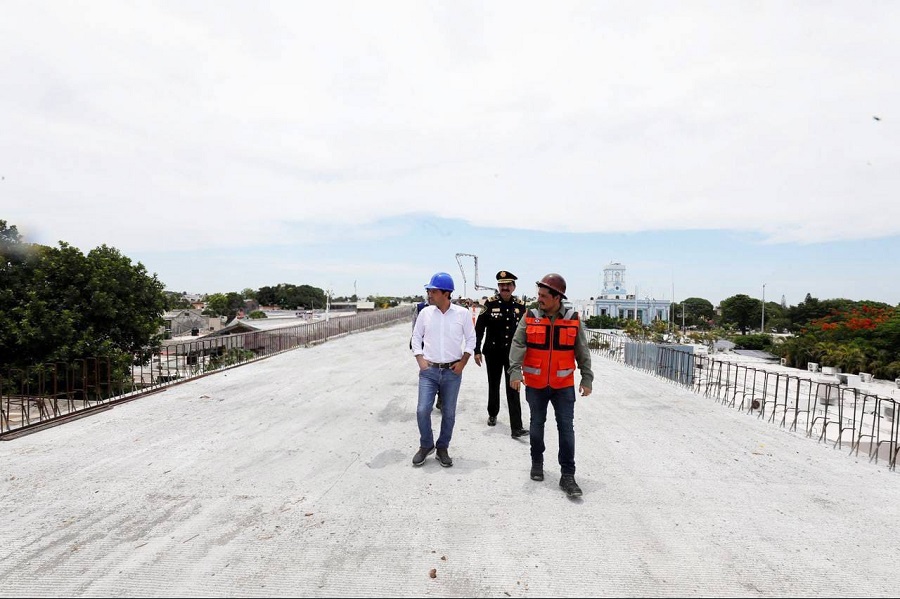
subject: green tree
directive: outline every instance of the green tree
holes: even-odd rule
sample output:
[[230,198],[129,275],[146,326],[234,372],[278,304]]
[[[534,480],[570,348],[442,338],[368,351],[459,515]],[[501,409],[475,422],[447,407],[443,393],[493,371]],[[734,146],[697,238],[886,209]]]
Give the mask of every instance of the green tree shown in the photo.
[[[768,331],[773,328],[777,330],[786,329],[790,327],[790,321],[785,317],[783,308],[780,303],[772,301],[773,302],[766,302],[764,316],[761,311],[758,318],[758,322],[762,322],[763,315],[765,318],[765,330]],[[763,303],[759,301],[760,310],[762,310]]]
[[668,325],[667,321],[657,319],[650,323],[648,328],[651,335],[651,340],[657,343],[661,343],[665,340],[668,329]]
[[680,325],[681,311],[684,310],[684,324],[686,327],[695,326],[700,326],[714,319],[715,315],[714,305],[706,299],[695,297],[685,298],[680,305],[681,310],[676,310],[677,321]]
[[803,335],[789,338],[779,345],[774,347],[775,352],[781,357],[785,358],[787,366],[803,369],[807,367],[808,362],[815,362],[814,352],[815,338],[811,335]]
[[758,350],[770,351],[772,347],[772,339],[771,335],[765,334],[749,334],[747,335],[736,336],[730,339],[734,343],[737,349]]
[[225,316],[227,321],[233,320],[237,315],[243,306],[243,298],[240,293],[232,292],[226,293],[217,293],[209,294],[206,299],[207,303],[206,309],[202,313],[211,316]]
[[[789,307],[785,314],[791,321],[791,327],[793,331],[798,331],[818,319],[823,318],[834,312],[845,312],[860,304],[864,304],[886,306],[886,304],[875,302],[855,302],[851,300],[841,298],[829,299],[821,301],[807,293],[804,301],[797,305]],[[768,302],[765,310],[770,311]]]
[[738,294],[722,301],[720,305],[722,313],[722,318],[724,322],[734,324],[744,335],[754,322],[759,322],[761,311],[761,301],[743,294]]
[[818,299],[811,296],[808,292],[804,300],[797,305],[789,307],[787,311],[787,315],[791,322],[792,330],[798,331],[812,321],[819,318],[826,316],[829,312],[828,308],[821,305]]
[[8,227],[6,220],[0,220],[0,359],[4,363],[15,357],[18,344],[18,334],[19,324],[13,312],[26,302],[26,295],[33,280],[32,273],[37,253],[28,251],[28,246],[22,242],[22,238],[15,225]]
[[273,306],[278,305],[276,301],[276,288],[271,286],[263,286],[257,291],[256,298],[260,305],[265,306]]
[[326,305],[326,295],[322,289],[308,285],[296,285],[283,283],[276,286],[264,286],[259,289],[256,298],[260,305],[269,306],[276,305],[285,310],[310,309],[324,309]]
[[90,275],[85,293],[85,312],[93,330],[99,336],[110,341],[117,347],[133,353],[144,347],[157,333],[162,322],[160,317],[165,308],[164,285],[154,275],[150,277],[141,262],[135,265],[116,249],[103,245],[90,251],[86,257]]
[[[2,223],[0,229],[4,256],[14,255],[14,259],[0,260],[0,277],[3,281],[0,303],[0,364],[19,367],[46,362],[65,362],[88,357],[109,357],[123,371],[134,353],[159,344],[158,330],[162,324],[161,315],[167,303],[162,284],[139,263],[135,264],[113,247],[101,246],[84,255],[81,251],[61,241],[57,248],[23,243],[15,230]],[[10,251],[13,245],[26,246]]]
[[8,226],[6,220],[0,220],[0,263],[7,263],[20,262],[24,249],[22,242],[22,238],[15,225]]
[[[858,302],[842,299],[825,300],[820,302],[807,296],[806,304],[816,306],[816,312],[825,314],[806,322],[796,335],[776,348],[790,366],[805,368],[808,362],[817,362],[824,365],[837,366],[847,372],[863,371],[871,373],[880,378],[892,379],[900,375],[900,363],[895,359],[900,352],[900,307],[895,308],[883,303],[867,301]],[[806,314],[814,313],[811,309]]]
[[872,337],[872,341],[877,351],[883,351],[900,358],[900,305],[895,309],[893,309],[892,314],[886,322],[877,327]]
[[391,297],[375,296],[368,296],[366,301],[372,301],[375,305],[376,309],[384,309],[392,307],[399,305],[399,299]]
[[206,307],[203,312],[204,315],[215,316],[221,316],[227,313],[228,309],[226,296],[222,293],[214,293],[206,295]]
[[597,316],[592,316],[585,320],[585,327],[592,329],[621,329],[625,326],[624,319],[614,318],[608,315],[595,315]]
[[646,338],[647,332],[646,328],[641,323],[641,322],[635,319],[626,320],[624,328],[626,335],[634,339],[642,339]]
[[302,307],[311,308],[314,306],[320,308],[325,308],[326,304],[326,295],[324,290],[313,286],[304,284],[296,287],[295,295],[292,304],[288,309],[297,309]]

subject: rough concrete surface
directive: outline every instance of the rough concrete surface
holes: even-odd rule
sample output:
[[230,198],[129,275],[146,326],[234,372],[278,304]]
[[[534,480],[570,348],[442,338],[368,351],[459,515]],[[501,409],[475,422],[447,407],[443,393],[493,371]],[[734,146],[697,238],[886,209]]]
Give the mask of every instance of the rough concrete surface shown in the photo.
[[505,404],[496,427],[486,426],[486,372],[471,361],[465,371],[451,452],[455,467],[443,468],[431,457],[421,469],[410,465],[419,440],[415,421],[416,365],[408,350],[408,322],[349,336],[201,378],[51,429],[0,444],[0,512],[0,595],[5,596],[727,596],[894,596],[898,590],[897,532],[900,477],[886,468],[778,427],[651,376],[594,356],[595,393],[576,402],[576,477],[585,493],[581,500],[569,500],[558,487],[557,438],[551,415],[547,430],[546,481],[530,481],[528,439],[511,439]]

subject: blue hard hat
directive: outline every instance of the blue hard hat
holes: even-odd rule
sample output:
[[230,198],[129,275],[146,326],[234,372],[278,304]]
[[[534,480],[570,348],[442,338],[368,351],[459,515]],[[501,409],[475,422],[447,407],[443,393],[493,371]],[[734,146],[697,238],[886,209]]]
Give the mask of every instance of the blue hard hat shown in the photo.
[[442,272],[438,272],[432,276],[429,284],[425,285],[425,289],[437,289],[452,292],[454,291],[454,283],[452,278],[448,273]]

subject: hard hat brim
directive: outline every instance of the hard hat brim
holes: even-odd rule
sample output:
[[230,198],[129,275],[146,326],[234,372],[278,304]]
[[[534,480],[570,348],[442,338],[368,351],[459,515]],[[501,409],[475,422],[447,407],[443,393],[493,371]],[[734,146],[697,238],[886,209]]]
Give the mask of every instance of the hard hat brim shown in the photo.
[[567,298],[566,294],[561,292],[558,290],[546,284],[539,281],[534,282],[538,287],[542,287],[553,291],[558,294],[563,299],[567,299]]

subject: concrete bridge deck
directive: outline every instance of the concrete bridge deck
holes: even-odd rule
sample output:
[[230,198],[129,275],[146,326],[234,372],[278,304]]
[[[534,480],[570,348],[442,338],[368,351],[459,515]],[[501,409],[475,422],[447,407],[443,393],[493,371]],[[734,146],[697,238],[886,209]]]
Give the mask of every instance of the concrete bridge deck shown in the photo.
[[557,486],[555,429],[548,425],[547,481],[530,481],[528,442],[511,438],[504,406],[497,427],[486,427],[486,374],[471,361],[465,372],[453,445],[454,468],[444,469],[432,458],[420,469],[409,464],[418,440],[415,420],[416,368],[407,348],[409,326],[401,325],[349,336],[178,385],[99,414],[0,444],[0,595],[5,596],[716,596],[895,596],[900,585],[898,554],[900,475],[855,457],[597,356],[595,394],[578,400],[576,411],[577,478],[585,493],[583,500],[568,500]]

